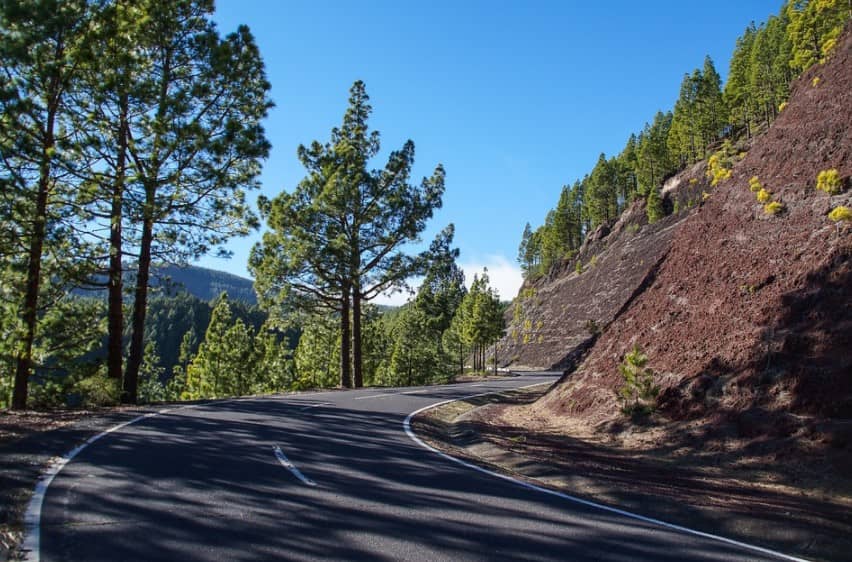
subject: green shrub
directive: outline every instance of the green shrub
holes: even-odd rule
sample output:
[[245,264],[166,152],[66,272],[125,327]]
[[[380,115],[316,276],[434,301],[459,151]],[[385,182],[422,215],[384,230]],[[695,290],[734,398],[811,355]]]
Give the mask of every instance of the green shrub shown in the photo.
[[767,203],[771,198],[771,192],[764,188],[760,188],[756,195],[757,201],[761,203]]
[[583,273],[583,266],[579,259],[578,259],[575,265],[575,271],[578,275]]
[[840,178],[838,170],[834,169],[828,169],[820,172],[817,177],[816,189],[823,191],[831,195],[839,194],[842,190],[842,182]]
[[749,179],[749,187],[752,192],[758,192],[763,188],[757,176],[754,176]]
[[828,215],[829,219],[835,222],[846,221],[852,221],[852,209],[844,206],[838,206],[831,211]]
[[665,212],[662,199],[659,188],[655,186],[653,186],[648,193],[646,201],[646,212],[649,223],[652,224],[665,217]]
[[120,395],[120,385],[118,380],[109,378],[104,374],[98,374],[81,379],[74,386],[74,390],[80,394],[82,399],[82,405],[90,407],[93,406],[105,406],[118,404]]
[[54,373],[46,375],[35,375],[30,382],[27,402],[28,407],[35,409],[46,409],[66,407],[69,405],[69,399],[74,391],[75,382],[74,378],[64,373]]
[[655,408],[660,389],[654,382],[655,372],[646,366],[648,359],[647,355],[643,354],[639,347],[634,345],[633,349],[625,355],[624,362],[618,367],[621,375],[624,380],[624,384],[617,393],[622,405],[622,412],[626,415],[644,415],[652,412]]
[[728,179],[731,177],[732,171],[729,167],[728,157],[724,148],[711,156],[708,161],[706,176],[711,180],[711,185],[715,186],[720,182]]
[[777,214],[781,212],[785,209],[783,203],[774,201],[764,205],[764,212],[769,215],[773,215]]
[[837,45],[837,38],[830,38],[823,43],[821,50],[822,57],[819,62],[820,64],[824,64],[831,53],[833,52]]

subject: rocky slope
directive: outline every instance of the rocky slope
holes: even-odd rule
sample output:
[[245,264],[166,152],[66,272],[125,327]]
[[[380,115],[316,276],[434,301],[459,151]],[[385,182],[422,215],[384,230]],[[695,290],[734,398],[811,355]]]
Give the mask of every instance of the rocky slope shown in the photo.
[[702,201],[703,193],[712,191],[704,172],[704,164],[698,164],[667,180],[663,190],[664,204],[672,214],[653,224],[648,223],[643,200],[634,202],[611,228],[602,226],[590,234],[575,259],[566,262],[545,276],[525,282],[507,315],[508,335],[497,344],[498,362],[516,369],[564,369],[573,365],[594,342],[603,327],[611,322],[652,279],[658,264],[669,250],[674,232]]
[[[834,223],[826,215],[838,205],[852,207],[852,34],[848,28],[829,62],[814,66],[796,81],[788,105],[767,132],[757,138],[744,158],[734,165],[732,175],[684,218],[670,217],[652,229],[641,225],[633,237],[612,235],[598,256],[596,277],[588,276],[586,286],[568,272],[540,281],[526,298],[538,298],[542,335],[528,352],[510,338],[503,345],[503,353],[516,363],[543,366],[565,363],[580,342],[590,343],[580,329],[590,317],[605,327],[580,365],[540,400],[509,415],[507,421],[532,420],[541,427],[567,419],[601,430],[624,421],[615,392],[624,384],[617,367],[634,344],[644,350],[661,391],[657,417],[660,423],[696,421],[687,438],[724,434],[739,438],[770,438],[779,442],[774,459],[833,448],[836,462],[847,463],[852,442],[852,307],[852,229],[849,222]],[[844,192],[833,196],[814,189],[819,172],[836,168],[844,182]],[[748,186],[754,175],[784,210],[769,215]]]

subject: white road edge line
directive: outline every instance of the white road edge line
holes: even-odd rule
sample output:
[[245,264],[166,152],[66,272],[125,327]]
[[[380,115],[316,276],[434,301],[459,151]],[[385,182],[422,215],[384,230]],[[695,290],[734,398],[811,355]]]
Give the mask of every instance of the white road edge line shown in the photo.
[[[111,427],[91,437],[61,457],[57,457],[49,463],[44,473],[40,475],[24,516],[24,539],[19,549],[20,559],[27,562],[40,562],[40,536],[41,514],[44,500],[47,490],[54,479],[69,462],[90,445],[109,434],[146,419],[167,413],[184,409],[188,409],[210,404],[191,404],[182,406],[167,408],[141,415],[130,420]],[[214,403],[221,404],[235,401],[232,399]]]
[[517,479],[510,476],[489,470],[445,453],[424,442],[415,435],[411,427],[411,420],[417,415],[427,410],[453,402],[483,396],[502,393],[508,390],[516,390],[549,383],[539,383],[531,385],[498,391],[485,392],[443,401],[421,408],[410,413],[403,422],[404,431],[415,443],[445,459],[481,473],[514,483],[522,487],[557,497],[592,508],[601,510],[687,534],[717,541],[756,552],[795,562],[808,562],[807,560],[755,545],[750,544],[663,521],[584,499]]
[[316,483],[302,473],[286,456],[277,444],[273,448],[274,453],[280,464],[291,472],[295,477],[308,486],[316,486]]

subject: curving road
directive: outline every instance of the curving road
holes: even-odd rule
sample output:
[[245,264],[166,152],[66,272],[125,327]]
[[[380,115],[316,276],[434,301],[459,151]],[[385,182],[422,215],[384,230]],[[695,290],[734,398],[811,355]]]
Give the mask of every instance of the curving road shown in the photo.
[[766,554],[584,506],[472,470],[443,458],[412,441],[402,429],[406,414],[430,404],[478,393],[554,381],[554,375],[532,374],[484,383],[405,389],[368,389],[234,400],[166,411],[110,433],[84,449],[56,475],[45,494],[40,521],[40,547],[27,555],[32,560],[118,561],[193,560],[228,561],[281,559],[286,560],[613,560],[617,561],[752,560],[774,559]]

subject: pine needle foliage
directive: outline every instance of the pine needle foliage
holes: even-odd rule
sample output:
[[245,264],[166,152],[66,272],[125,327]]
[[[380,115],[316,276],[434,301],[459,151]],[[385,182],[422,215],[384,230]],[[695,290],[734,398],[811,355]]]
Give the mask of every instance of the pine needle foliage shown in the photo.
[[654,382],[655,375],[654,371],[646,366],[649,359],[636,344],[631,351],[626,354],[623,362],[618,368],[620,373],[624,380],[624,385],[617,391],[618,397],[622,404],[622,412],[626,415],[646,415],[654,410],[660,389]]

